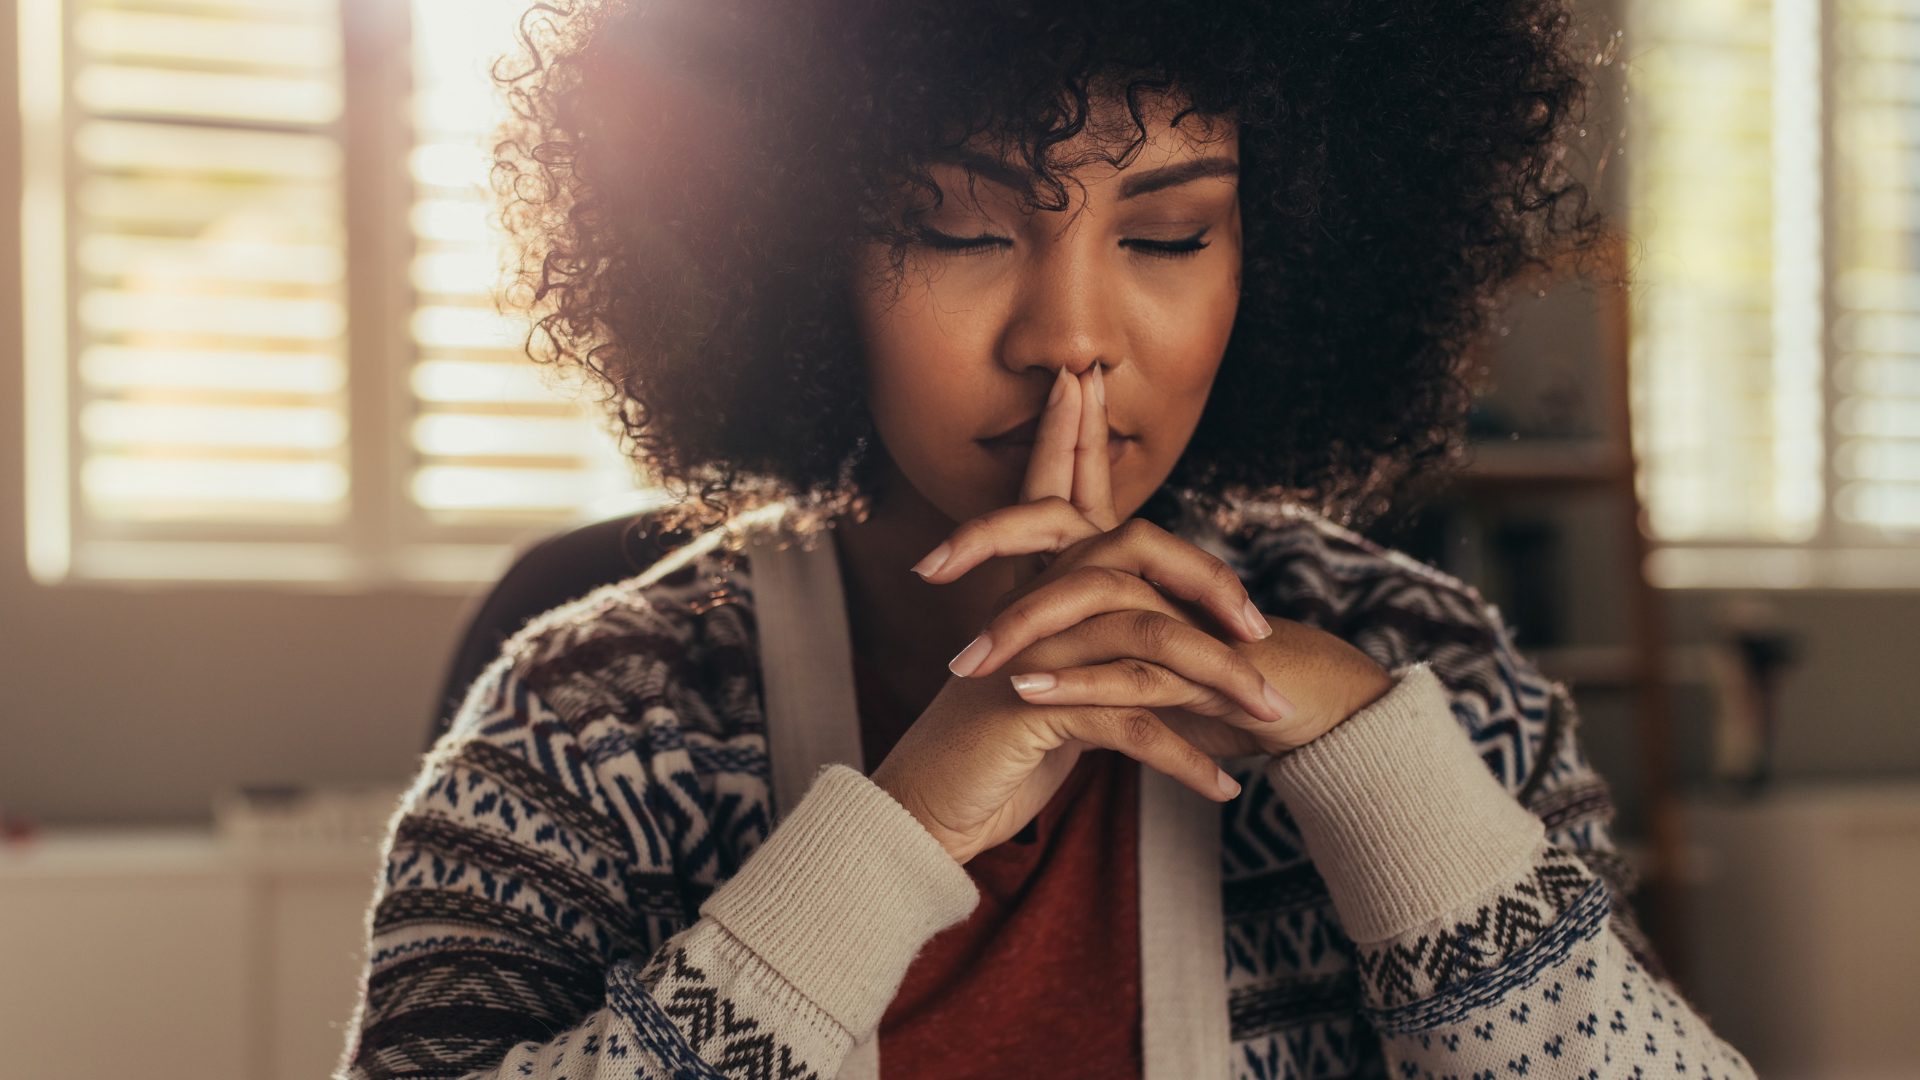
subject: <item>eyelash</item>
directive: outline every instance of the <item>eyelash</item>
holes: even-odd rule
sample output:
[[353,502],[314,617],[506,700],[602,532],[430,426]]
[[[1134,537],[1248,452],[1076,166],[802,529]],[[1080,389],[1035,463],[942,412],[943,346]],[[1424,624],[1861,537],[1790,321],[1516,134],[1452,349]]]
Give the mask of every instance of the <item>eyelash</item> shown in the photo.
[[1208,230],[1203,229],[1190,236],[1179,240],[1169,241],[1141,240],[1121,240],[1122,246],[1152,257],[1174,259],[1192,256],[1207,248],[1210,244],[1204,238]]
[[[960,237],[924,227],[919,230],[919,240],[928,247],[938,251],[963,254],[979,252],[998,247],[1010,246],[1012,242],[1006,238],[987,234],[970,237]],[[1210,246],[1204,238],[1208,230],[1203,229],[1190,236],[1179,240],[1165,241],[1138,239],[1121,240],[1121,246],[1149,257],[1175,259],[1192,256]]]
[[1005,238],[987,234],[970,237],[959,237],[923,226],[918,232],[920,242],[937,251],[956,253],[973,253],[996,247],[1011,246],[1011,241]]

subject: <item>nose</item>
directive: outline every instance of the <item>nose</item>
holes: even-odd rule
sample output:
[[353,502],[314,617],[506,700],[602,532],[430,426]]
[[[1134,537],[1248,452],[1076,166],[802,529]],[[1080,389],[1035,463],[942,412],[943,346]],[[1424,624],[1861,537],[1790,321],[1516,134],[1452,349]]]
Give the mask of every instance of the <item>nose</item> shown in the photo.
[[1099,254],[1078,233],[1096,231],[1070,228],[1063,234],[1036,246],[1002,337],[999,351],[1002,364],[1016,374],[1038,373],[1051,378],[1061,367],[1078,376],[1097,363],[1111,371],[1124,361],[1124,341],[1120,324],[1115,283],[1104,280]]

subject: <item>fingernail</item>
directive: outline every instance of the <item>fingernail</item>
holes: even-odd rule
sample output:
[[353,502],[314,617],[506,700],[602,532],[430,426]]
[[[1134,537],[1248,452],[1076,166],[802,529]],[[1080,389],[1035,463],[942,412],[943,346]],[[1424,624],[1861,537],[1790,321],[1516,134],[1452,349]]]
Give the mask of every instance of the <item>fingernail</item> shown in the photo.
[[1263,682],[1263,697],[1266,702],[1282,720],[1291,718],[1297,710],[1294,704],[1269,683]]
[[1252,601],[1248,599],[1245,603],[1243,613],[1248,629],[1254,636],[1256,640],[1263,640],[1272,635],[1273,629]]
[[1107,402],[1104,386],[1103,369],[1102,365],[1096,363],[1094,367],[1093,388],[1096,401],[1103,409]]
[[1058,374],[1047,404],[1051,407],[1059,404],[1065,394],[1065,385],[1068,375],[1064,366],[1058,370]]
[[1217,771],[1216,783],[1223,796],[1228,799],[1236,798],[1242,789],[1241,785],[1222,769]]
[[947,562],[951,555],[951,549],[950,544],[943,542],[911,568],[913,572],[925,578],[937,572]]
[[1043,693],[1053,689],[1058,683],[1057,676],[1046,673],[1036,673],[1013,676],[1011,682],[1016,692],[1025,695],[1031,693]]
[[978,669],[993,647],[989,635],[982,634],[976,638],[949,663],[949,669],[954,675],[965,678]]

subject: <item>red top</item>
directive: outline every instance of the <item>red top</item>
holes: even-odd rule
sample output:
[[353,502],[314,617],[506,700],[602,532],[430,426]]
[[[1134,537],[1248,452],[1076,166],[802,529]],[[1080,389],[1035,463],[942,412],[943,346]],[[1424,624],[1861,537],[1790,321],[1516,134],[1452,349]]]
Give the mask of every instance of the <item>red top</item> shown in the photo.
[[[982,896],[970,919],[935,936],[913,963],[879,1028],[883,1080],[958,1080],[963,1077],[1136,1078],[1141,1075],[1141,1012],[1137,874],[1138,772],[1134,762],[1109,750],[1085,752],[1058,792],[1029,827],[1009,842],[979,854],[965,866]],[[855,662],[863,745],[869,763],[876,764],[912,721],[862,664]]]

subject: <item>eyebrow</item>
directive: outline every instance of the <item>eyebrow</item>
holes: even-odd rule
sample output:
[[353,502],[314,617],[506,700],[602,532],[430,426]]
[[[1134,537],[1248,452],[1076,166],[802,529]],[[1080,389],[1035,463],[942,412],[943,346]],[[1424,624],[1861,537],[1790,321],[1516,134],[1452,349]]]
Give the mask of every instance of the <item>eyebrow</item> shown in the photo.
[[[1240,165],[1232,156],[1214,155],[1160,167],[1123,178],[1118,198],[1126,200],[1208,178],[1237,177]],[[943,160],[985,180],[1016,191],[1029,191],[1034,179],[1029,172],[993,155],[965,150],[943,157]]]
[[1207,178],[1238,177],[1239,164],[1234,158],[1215,155],[1173,164],[1123,178],[1118,199],[1129,199]]
[[1034,177],[1028,171],[993,155],[969,150],[959,150],[943,156],[938,160],[963,169],[973,175],[1014,191],[1030,191]]

